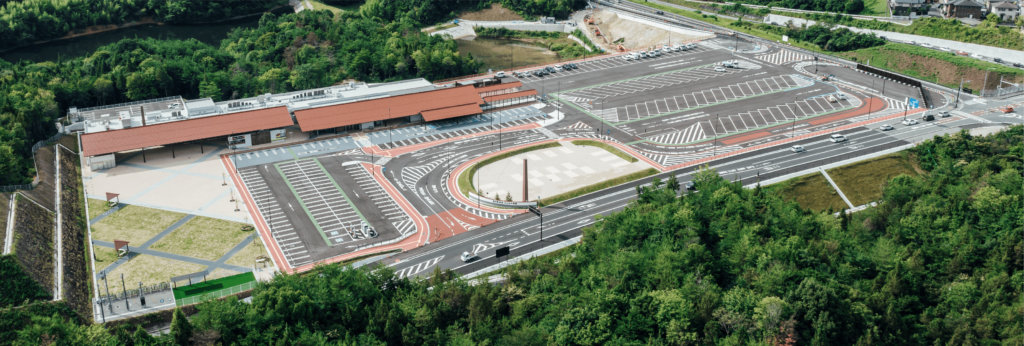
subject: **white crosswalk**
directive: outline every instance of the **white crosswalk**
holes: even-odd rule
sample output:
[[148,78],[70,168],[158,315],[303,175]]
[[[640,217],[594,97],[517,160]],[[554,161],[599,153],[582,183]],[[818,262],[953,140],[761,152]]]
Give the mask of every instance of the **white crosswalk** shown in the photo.
[[403,269],[396,272],[396,276],[398,279],[407,278],[411,276],[432,268],[441,260],[446,256],[443,255],[436,258],[431,259]]
[[650,137],[646,139],[650,142],[662,144],[672,144],[674,145],[687,143],[700,140],[707,138],[700,124],[694,124],[683,130],[661,135]]
[[720,147],[715,150],[706,150],[695,153],[675,155],[667,154],[656,154],[644,152],[641,152],[643,155],[665,167],[669,167],[675,165],[701,159],[741,149],[739,146],[723,146],[725,147]]
[[578,122],[570,125],[569,125],[563,128],[563,129],[572,130],[588,130],[592,129],[592,127],[586,124],[581,121]]
[[780,51],[773,53],[756,55],[755,58],[772,64],[781,65],[796,61],[811,59],[811,56],[794,52],[786,49],[781,49]]

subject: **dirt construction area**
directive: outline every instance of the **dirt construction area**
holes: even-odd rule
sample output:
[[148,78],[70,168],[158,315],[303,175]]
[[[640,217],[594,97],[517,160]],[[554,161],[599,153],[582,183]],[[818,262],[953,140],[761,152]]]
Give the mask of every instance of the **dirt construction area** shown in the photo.
[[478,11],[468,12],[463,13],[458,17],[461,19],[476,21],[520,21],[525,19],[513,11],[503,8],[499,3],[493,3],[490,8]]
[[624,39],[619,43],[627,50],[644,48],[659,45],[690,42],[713,36],[706,33],[680,28],[658,25],[648,25],[648,21],[635,20],[631,17],[608,11],[600,11],[592,14],[595,24],[607,39],[609,43],[613,43],[610,48],[615,48],[615,42]]

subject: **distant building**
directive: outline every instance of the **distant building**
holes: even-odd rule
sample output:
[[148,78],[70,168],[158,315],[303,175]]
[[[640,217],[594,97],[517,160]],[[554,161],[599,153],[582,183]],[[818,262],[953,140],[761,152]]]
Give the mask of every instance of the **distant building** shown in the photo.
[[1011,22],[1015,21],[1020,14],[1020,7],[1012,2],[996,2],[994,1],[989,3],[989,13],[997,14],[1002,22]]
[[903,16],[904,15],[911,15],[912,13],[916,14],[921,8],[925,6],[925,0],[889,0],[889,6],[891,10],[893,15]]
[[972,0],[957,0],[946,3],[943,10],[944,15],[948,18],[983,20],[985,16],[984,6]]

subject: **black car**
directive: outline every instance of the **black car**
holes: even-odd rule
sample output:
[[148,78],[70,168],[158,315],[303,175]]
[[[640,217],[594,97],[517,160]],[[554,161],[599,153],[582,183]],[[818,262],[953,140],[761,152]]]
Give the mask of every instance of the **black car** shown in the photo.
[[999,58],[994,58],[993,61],[997,63],[1003,63],[1003,60]]
[[1024,67],[1021,63],[1014,63],[1012,65],[1015,67],[1021,68],[1019,67]]
[[571,65],[573,69],[578,69],[579,67],[574,63],[570,63],[570,65]]
[[574,64],[568,63],[566,64],[564,64],[563,67],[566,70],[571,70],[575,68],[576,67],[572,65]]
[[685,189],[688,190],[692,191],[696,190],[695,184],[691,181],[692,182],[687,182],[685,185]]
[[548,75],[551,73],[547,70],[545,69],[541,69],[543,70],[540,70],[541,75]]
[[537,77],[543,76],[542,75],[539,70],[536,70],[532,72],[533,75]]
[[934,115],[926,113],[926,114],[923,115],[922,118],[923,121],[932,121],[935,119],[934,116]]
[[549,73],[554,72],[555,72],[554,68],[550,66],[548,66],[544,68],[545,71]]
[[656,11],[656,14],[660,15],[664,15],[664,12],[662,11]]

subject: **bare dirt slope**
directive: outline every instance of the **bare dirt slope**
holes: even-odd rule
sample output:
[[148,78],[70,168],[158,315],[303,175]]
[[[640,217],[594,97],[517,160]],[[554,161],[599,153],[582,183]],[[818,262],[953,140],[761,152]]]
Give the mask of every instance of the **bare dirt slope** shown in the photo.
[[614,42],[622,38],[625,38],[622,43],[623,47],[629,50],[651,47],[656,45],[660,46],[666,44],[687,42],[703,38],[703,36],[694,36],[677,33],[651,26],[638,22],[620,18],[616,13],[609,11],[600,11],[593,14],[595,19],[594,23],[599,27],[603,34],[607,36],[609,42]]
[[493,3],[491,8],[472,12],[465,12],[460,15],[459,18],[467,20],[480,21],[519,21],[525,19],[513,11],[504,8],[498,3]]

